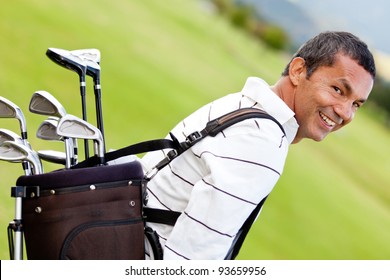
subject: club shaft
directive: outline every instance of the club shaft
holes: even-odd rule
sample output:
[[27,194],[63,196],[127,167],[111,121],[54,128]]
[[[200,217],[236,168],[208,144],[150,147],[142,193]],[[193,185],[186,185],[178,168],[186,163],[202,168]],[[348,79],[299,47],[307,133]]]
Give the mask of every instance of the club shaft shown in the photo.
[[[86,88],[85,75],[80,75],[80,89],[82,108],[82,114],[83,120],[87,121],[87,117],[86,98]],[[85,157],[85,159],[89,158],[89,146],[88,141],[86,138],[84,141]]]
[[[30,175],[32,174],[31,164],[27,161],[23,161],[22,164],[24,171],[25,175],[29,176]],[[30,147],[30,145],[27,139],[27,132],[25,131],[21,131],[22,140],[24,144],[26,147]]]
[[100,130],[103,137],[103,141],[105,142],[104,132],[103,117],[102,111],[101,94],[101,89],[100,80],[98,79],[94,79],[94,86],[95,102],[96,108],[97,126],[99,130]]
[[21,227],[22,215],[22,197],[16,197],[15,208],[15,218],[14,220],[15,224],[14,245],[14,252],[13,259],[16,260],[22,260],[23,258],[23,232]]
[[66,138],[64,139],[65,145],[65,151],[66,155],[65,160],[65,168],[69,169],[72,165],[74,161],[73,152],[74,152],[73,150],[72,139]]
[[73,162],[72,165],[76,165],[78,162],[78,148],[77,139],[73,138],[70,139],[72,139],[73,155],[73,159],[72,157]]

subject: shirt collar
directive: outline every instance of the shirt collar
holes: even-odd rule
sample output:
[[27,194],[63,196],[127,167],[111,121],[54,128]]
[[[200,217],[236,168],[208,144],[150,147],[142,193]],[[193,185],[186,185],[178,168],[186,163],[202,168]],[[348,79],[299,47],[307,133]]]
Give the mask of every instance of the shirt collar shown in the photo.
[[259,78],[255,77],[249,77],[246,82],[241,92],[244,95],[258,103],[259,107],[275,118],[284,128],[286,133],[287,140],[291,143],[294,139],[297,132],[299,126],[294,116],[295,114],[280,97],[276,95],[276,93],[272,91],[269,85],[263,80]]

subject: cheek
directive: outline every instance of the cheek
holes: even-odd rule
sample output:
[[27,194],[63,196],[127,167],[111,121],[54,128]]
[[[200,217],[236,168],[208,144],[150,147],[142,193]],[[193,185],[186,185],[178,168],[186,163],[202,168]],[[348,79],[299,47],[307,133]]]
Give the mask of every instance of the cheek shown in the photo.
[[312,92],[305,92],[298,95],[296,96],[295,103],[295,111],[298,116],[307,116],[312,114],[319,109],[318,108],[319,103],[316,97],[316,93]]

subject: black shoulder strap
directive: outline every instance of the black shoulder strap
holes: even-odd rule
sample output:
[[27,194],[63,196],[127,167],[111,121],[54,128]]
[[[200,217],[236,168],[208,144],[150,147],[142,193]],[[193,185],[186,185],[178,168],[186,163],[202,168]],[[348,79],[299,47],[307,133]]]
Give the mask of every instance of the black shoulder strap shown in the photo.
[[[148,152],[166,149],[172,149],[165,159],[156,167],[159,170],[166,165],[178,155],[182,153],[202,139],[207,136],[211,136],[213,137],[226,128],[234,124],[249,118],[264,118],[269,119],[275,122],[285,134],[283,127],[274,117],[259,109],[251,108],[243,108],[231,112],[211,121],[209,121],[203,130],[194,132],[187,137],[185,141],[180,143],[171,133],[172,140],[168,139],[159,139],[146,141],[138,143],[113,151],[106,153],[104,157],[106,162],[122,157],[130,155],[134,155]],[[99,165],[100,161],[97,156],[93,156],[73,166],[72,169],[88,167]]]
[[[176,149],[175,143],[171,140],[167,139],[157,139],[155,140],[150,140],[138,143],[113,151],[105,153],[104,157],[106,162],[117,159],[124,156],[133,155],[154,151],[166,149]],[[100,161],[96,155],[89,158],[71,167],[73,169],[88,167],[94,166],[98,165]]]
[[235,239],[233,241],[229,251],[228,252],[225,258],[227,260],[231,260],[235,259],[239,252],[248,233],[251,227],[259,213],[264,203],[268,196],[266,196],[255,208],[245,222],[236,235]]

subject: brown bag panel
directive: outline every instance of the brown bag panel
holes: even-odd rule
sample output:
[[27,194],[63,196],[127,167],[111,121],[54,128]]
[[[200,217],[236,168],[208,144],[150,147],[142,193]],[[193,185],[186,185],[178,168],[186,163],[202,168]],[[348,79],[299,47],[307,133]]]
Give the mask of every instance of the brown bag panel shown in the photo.
[[[87,237],[83,234],[73,239],[72,248],[79,247],[77,255],[74,248],[70,252],[67,258],[105,259],[127,259],[133,256],[129,254],[123,255],[122,251],[114,249],[123,246],[124,252],[129,240],[142,240],[137,246],[141,244],[143,253],[143,226],[142,219],[141,190],[141,186],[125,186],[113,188],[92,190],[88,191],[46,196],[30,199],[23,199],[23,225],[28,259],[59,259],[66,239],[76,228],[81,228],[85,225],[89,225],[90,229],[85,232],[93,232],[93,234]],[[100,226],[91,227],[92,224],[100,225],[107,224],[113,225],[106,227]],[[136,222],[140,222],[139,226],[134,226]],[[87,252],[96,252],[91,255]],[[78,244],[78,240],[83,241]],[[88,247],[92,243],[92,248]]]

